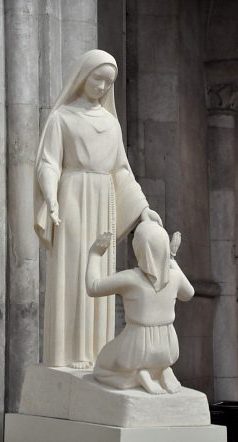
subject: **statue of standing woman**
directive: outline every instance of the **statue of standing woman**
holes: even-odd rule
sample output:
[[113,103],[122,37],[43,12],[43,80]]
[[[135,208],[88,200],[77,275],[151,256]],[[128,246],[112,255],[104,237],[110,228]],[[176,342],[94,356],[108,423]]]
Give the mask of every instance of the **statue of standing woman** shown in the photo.
[[93,365],[98,354],[104,345],[114,337],[115,309],[114,296],[93,299],[87,296],[85,284],[85,275],[89,248],[99,234],[109,230],[112,234],[112,240],[108,250],[101,260],[100,269],[101,277],[111,275],[115,270],[116,242],[125,236],[135,225],[139,219],[161,222],[157,213],[149,209],[147,201],[130,168],[124,149],[120,125],[117,118],[114,99],[114,83],[117,76],[117,65],[115,59],[109,54],[100,50],[92,50],[82,55],[74,74],[64,88],[51,111],[42,134],[36,161],[35,178],[35,229],[40,239],[47,248],[47,266],[44,329],[44,343],[43,362],[49,366],[70,366],[76,368],[87,368]]

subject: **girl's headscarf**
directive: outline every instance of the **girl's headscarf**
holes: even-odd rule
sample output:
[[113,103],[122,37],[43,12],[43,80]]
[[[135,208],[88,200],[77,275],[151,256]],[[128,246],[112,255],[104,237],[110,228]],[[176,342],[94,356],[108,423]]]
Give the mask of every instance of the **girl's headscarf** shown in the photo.
[[[62,105],[70,104],[78,98],[80,94],[80,90],[89,74],[95,69],[105,64],[111,64],[115,69],[115,80],[118,72],[117,64],[113,56],[102,50],[95,49],[87,52],[81,56],[70,77],[66,83],[55,103],[43,129],[42,133],[36,158],[36,170],[42,157],[43,150],[44,138],[47,127],[52,114],[56,110]],[[48,225],[51,224],[44,199],[37,180],[35,177],[34,190],[35,218],[35,230],[47,247],[50,247],[51,227]],[[101,105],[113,115],[117,118],[114,95],[114,83],[108,91],[100,100]],[[39,212],[40,214],[40,218],[46,221],[38,223],[37,219],[39,219]]]
[[170,250],[170,246],[169,237],[165,229],[155,222],[148,221],[144,221],[137,226],[132,243],[135,255],[137,259],[139,268],[148,275],[154,287],[156,292],[158,292],[165,287],[169,280]]

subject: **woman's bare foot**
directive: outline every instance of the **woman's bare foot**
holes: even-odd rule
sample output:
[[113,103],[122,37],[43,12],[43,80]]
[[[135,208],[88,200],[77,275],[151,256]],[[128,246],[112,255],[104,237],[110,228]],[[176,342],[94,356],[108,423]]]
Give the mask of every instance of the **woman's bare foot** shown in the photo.
[[93,368],[93,363],[89,361],[74,361],[70,363],[69,366],[70,367],[75,369],[88,370]]
[[180,391],[182,387],[181,388],[181,383],[179,382],[174,374],[172,369],[169,367],[162,372],[161,379],[161,383],[166,390],[170,393],[176,393]]
[[156,381],[152,380],[152,379],[149,372],[146,370],[140,370],[138,374],[138,381],[141,386],[149,393],[154,394],[163,394],[167,392],[160,386],[160,385],[158,381]]

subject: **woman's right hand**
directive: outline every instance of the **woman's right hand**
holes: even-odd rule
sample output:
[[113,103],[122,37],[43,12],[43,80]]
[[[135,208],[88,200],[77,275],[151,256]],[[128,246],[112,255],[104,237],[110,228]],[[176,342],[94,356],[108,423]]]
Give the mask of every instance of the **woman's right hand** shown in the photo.
[[61,222],[61,219],[59,217],[59,206],[57,200],[56,202],[50,203],[49,206],[50,216],[55,226],[59,226]]

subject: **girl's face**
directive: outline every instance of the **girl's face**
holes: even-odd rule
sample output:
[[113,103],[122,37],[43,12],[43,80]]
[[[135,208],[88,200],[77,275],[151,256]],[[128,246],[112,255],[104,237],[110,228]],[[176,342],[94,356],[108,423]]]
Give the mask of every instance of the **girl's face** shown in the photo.
[[112,85],[115,79],[116,71],[114,67],[108,64],[106,64],[97,68],[90,73],[85,82],[84,87],[84,93],[90,101],[97,101],[105,95]]

